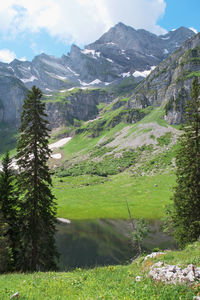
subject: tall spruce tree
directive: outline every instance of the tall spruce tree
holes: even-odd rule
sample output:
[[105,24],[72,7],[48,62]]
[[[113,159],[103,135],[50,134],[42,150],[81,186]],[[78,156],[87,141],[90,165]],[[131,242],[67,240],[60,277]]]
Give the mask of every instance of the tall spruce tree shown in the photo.
[[[0,209],[0,273],[11,271],[13,266],[12,255],[12,250],[10,246],[10,241],[8,233],[8,225],[5,221],[2,213]],[[1,209],[1,205],[0,207]]]
[[[4,228],[3,230],[5,239],[9,241],[9,245],[12,251],[13,261],[13,270],[15,263],[17,250],[18,238],[18,222],[17,213],[18,215],[17,208],[17,194],[14,182],[14,174],[11,165],[12,162],[9,156],[9,152],[6,152],[2,160],[2,170],[0,173],[0,209],[2,222],[1,223]],[[7,229],[5,232],[5,227]]]
[[45,112],[45,104],[41,101],[42,93],[40,89],[33,86],[29,92],[24,102],[23,109],[21,116],[21,120],[20,135],[18,140],[16,157],[19,169],[18,182],[18,189],[20,196],[19,201],[20,213],[20,235],[21,241],[20,250],[20,254],[18,258],[18,267],[24,271],[50,270],[56,268],[56,260],[57,254],[54,237],[55,233],[56,213],[56,208],[54,198],[51,192],[51,181],[50,172],[47,163],[51,152],[48,146],[49,131],[48,126],[47,116]]
[[176,173],[177,177],[177,185],[173,197],[173,206],[171,214],[174,236],[180,246],[184,247],[187,243],[192,242],[198,239],[200,235],[200,100],[199,96],[200,92],[200,85],[197,77],[193,80],[191,94],[191,100],[188,101],[186,105],[186,112],[185,116],[186,122],[183,128],[184,131],[179,140],[179,150],[177,154],[176,161],[177,169]]

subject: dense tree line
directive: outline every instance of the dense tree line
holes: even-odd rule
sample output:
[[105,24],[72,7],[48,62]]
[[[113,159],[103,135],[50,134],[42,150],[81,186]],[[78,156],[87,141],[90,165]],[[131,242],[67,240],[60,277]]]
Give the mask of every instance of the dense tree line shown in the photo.
[[42,95],[41,90],[33,86],[32,90],[30,90],[24,102],[21,118],[21,125],[19,129],[19,137],[17,145],[17,153],[16,157],[18,168],[18,172],[14,175],[11,166],[11,160],[8,153],[5,154],[2,163],[2,171],[0,176],[0,260],[1,272],[17,270],[24,271],[32,271],[56,269],[56,264],[57,254],[54,237],[55,233],[56,216],[56,209],[54,197],[51,192],[51,181],[50,172],[47,163],[51,152],[48,146],[49,131],[48,124],[45,112],[45,104],[41,101]]

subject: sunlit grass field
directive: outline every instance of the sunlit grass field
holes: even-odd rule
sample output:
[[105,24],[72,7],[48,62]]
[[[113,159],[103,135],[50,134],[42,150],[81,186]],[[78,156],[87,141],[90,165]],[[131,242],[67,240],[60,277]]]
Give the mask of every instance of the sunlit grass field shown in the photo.
[[[53,272],[26,274],[9,274],[0,276],[0,300],[8,300],[14,293],[18,292],[22,300],[50,300],[79,299],[83,300],[90,299],[103,299],[107,300],[114,299],[120,299],[129,300],[133,299],[144,300],[152,300],[156,299],[165,300],[192,300],[196,296],[200,294],[200,285],[196,282],[190,286],[184,285],[165,284],[161,282],[156,282],[147,276],[151,265],[158,261],[163,261],[169,264],[178,264],[182,267],[194,262],[196,266],[200,266],[200,242],[190,245],[183,251],[171,251],[163,255],[153,259],[149,259],[145,261],[140,257],[131,264],[127,266],[114,266],[100,267],[89,270],[77,269],[75,271],[62,273]],[[141,276],[141,281],[137,282],[135,276]]]
[[107,218],[129,218],[125,200],[128,202],[131,212],[133,218],[159,219],[164,217],[165,205],[169,204],[175,182],[175,176],[173,173],[163,174],[157,174],[153,176],[143,176],[137,177],[131,176],[128,172],[124,172],[117,175],[111,176],[105,179],[102,179],[97,176],[86,175],[74,177],[63,177],[60,181],[59,177],[54,179],[54,187],[53,191],[57,199],[58,208],[57,215],[60,217],[72,219],[84,219]]

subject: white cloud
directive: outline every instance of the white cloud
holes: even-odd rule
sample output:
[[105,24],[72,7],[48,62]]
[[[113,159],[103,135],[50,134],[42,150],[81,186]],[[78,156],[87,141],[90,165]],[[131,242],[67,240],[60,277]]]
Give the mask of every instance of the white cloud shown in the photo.
[[22,57],[17,60],[23,61],[27,61],[27,58],[26,57]]
[[9,63],[15,59],[16,57],[15,53],[11,51],[8,49],[1,49],[0,52],[0,62]]
[[[8,63],[12,62],[15,58],[17,58],[15,53],[14,52],[9,50],[10,49],[0,49],[0,62]],[[25,57],[20,57],[22,58],[18,58],[18,60],[22,61],[26,61],[28,59]]]
[[36,0],[32,1],[22,0],[6,0],[0,7],[0,31],[11,36],[28,31],[34,32],[38,32],[42,29],[46,30],[52,37],[57,37],[65,42],[74,42],[80,45],[92,42],[112,26],[120,21],[137,29],[142,28],[158,34],[162,34],[166,31],[157,24],[158,19],[162,17],[165,11],[166,4],[164,0],[89,0]]
[[198,32],[195,28],[191,27],[189,27],[190,31],[191,29],[196,35]]

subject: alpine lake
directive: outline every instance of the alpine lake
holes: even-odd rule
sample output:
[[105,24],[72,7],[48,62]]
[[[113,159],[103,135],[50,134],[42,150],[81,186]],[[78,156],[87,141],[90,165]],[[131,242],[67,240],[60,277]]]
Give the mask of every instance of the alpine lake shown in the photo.
[[[139,254],[137,244],[133,240],[131,236],[132,226],[130,220],[112,219],[97,219],[93,220],[73,220],[68,223],[61,222],[59,221],[57,225],[56,240],[58,251],[60,255],[58,266],[60,271],[66,271],[78,268],[90,268],[100,266],[122,264],[128,264]],[[142,251],[148,254],[156,250],[176,249],[176,245],[172,237],[163,232],[161,221],[157,221],[148,221],[149,232],[146,238],[143,239],[142,246]]]

